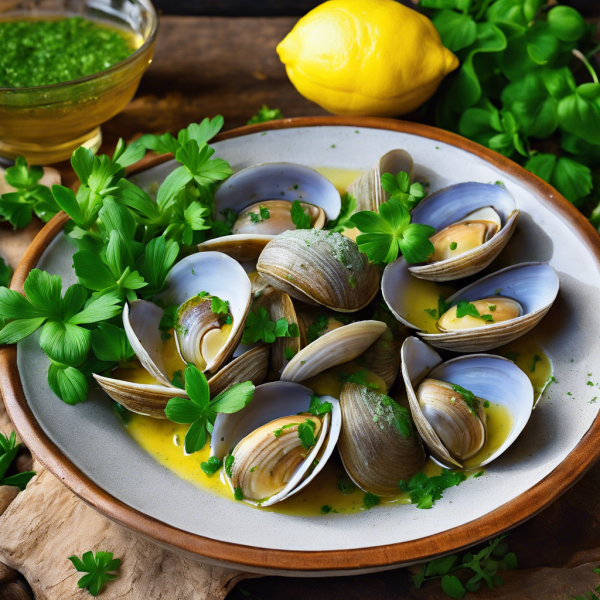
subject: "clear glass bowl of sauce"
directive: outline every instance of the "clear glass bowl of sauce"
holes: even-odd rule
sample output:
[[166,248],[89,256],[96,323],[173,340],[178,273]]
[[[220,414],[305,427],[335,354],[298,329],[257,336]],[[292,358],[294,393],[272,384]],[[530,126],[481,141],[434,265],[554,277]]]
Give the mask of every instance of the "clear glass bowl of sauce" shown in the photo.
[[[24,155],[30,164],[47,164],[68,159],[76,148],[82,145],[97,150],[101,142],[100,125],[119,113],[133,97],[143,74],[152,61],[159,19],[149,0],[15,0],[0,4],[0,24],[9,21],[54,21],[74,17],[80,17],[121,36],[127,41],[131,51],[127,57],[102,71],[69,81],[29,87],[0,87],[0,157],[11,159]],[[89,52],[100,51],[91,47]]]

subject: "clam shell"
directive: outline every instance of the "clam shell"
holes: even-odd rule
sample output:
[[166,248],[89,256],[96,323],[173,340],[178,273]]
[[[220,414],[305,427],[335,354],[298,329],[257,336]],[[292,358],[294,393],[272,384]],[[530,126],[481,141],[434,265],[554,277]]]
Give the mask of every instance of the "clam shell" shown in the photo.
[[[259,427],[278,418],[307,411],[313,392],[308,388],[297,384],[284,382],[273,382],[261,385],[256,388],[253,400],[242,410],[232,414],[218,414],[215,422],[211,439],[211,456],[215,456],[221,460],[244,438]],[[286,498],[300,490],[310,483],[322,469],[333,452],[338,440],[341,428],[341,413],[338,400],[324,395],[321,400],[332,402],[332,412],[323,418],[323,430],[317,441],[317,445],[311,450],[306,459],[282,491],[260,504],[264,507],[269,506]],[[312,471],[307,475],[317,454],[320,460]]]
[[388,152],[382,156],[375,167],[357,178],[347,187],[347,192],[356,199],[356,211],[369,210],[377,212],[380,205],[389,199],[389,194],[382,189],[381,184],[381,174],[390,173],[395,176],[402,171],[408,172],[412,181],[414,163],[412,157],[405,150],[397,149]]
[[[164,411],[169,399],[175,397],[187,398],[186,391],[176,387],[169,382],[170,386],[141,384],[115,379],[94,374],[94,378],[111,398],[131,411],[156,418],[166,418]],[[269,346],[261,343],[224,366],[213,376],[208,381],[211,397],[214,397],[235,383],[246,381],[251,381],[256,385],[260,385],[265,379],[269,363]]]
[[514,232],[519,214],[515,201],[511,194],[502,185],[467,182],[448,187],[430,195],[418,204],[412,212],[412,222],[429,225],[439,231],[479,209],[490,206],[499,214],[502,224],[500,231],[484,244],[456,257],[429,264],[410,266],[410,270],[414,276],[424,279],[436,281],[448,281],[463,278],[477,273],[489,265],[498,255],[505,246]]
[[[537,263],[531,262],[514,265],[491,274],[464,288],[445,300],[451,303],[458,302],[462,300],[471,301],[494,296],[504,296],[516,300],[523,307],[523,314],[519,317],[507,321],[489,324],[483,327],[440,333],[419,333],[417,334],[434,347],[459,352],[478,352],[490,350],[504,345],[526,333],[539,323],[551,307],[558,293],[559,287],[559,279],[554,269],[546,263]],[[382,292],[387,305],[398,320],[412,329],[419,329],[406,319],[407,307],[402,291],[411,276],[407,263],[403,259],[386,266],[382,280]]]
[[307,379],[331,367],[345,363],[361,355],[386,329],[386,325],[379,321],[369,320],[352,323],[336,329],[325,334],[304,348],[291,359],[281,374],[281,381],[299,382]]
[[[359,384],[346,383],[341,391],[340,402],[343,423],[338,445],[339,452],[345,469],[355,484],[365,491],[374,493],[382,497],[398,494],[398,481],[410,479],[424,466],[426,458],[422,443],[414,427],[409,437],[404,437],[393,424],[398,415],[390,406],[383,403],[387,397]],[[402,411],[407,410],[397,406]]]
[[395,333],[387,326],[385,330],[376,341],[356,360],[360,366],[377,375],[386,383],[386,391],[390,390],[397,378],[400,367],[400,349],[402,345],[404,337]]
[[274,287],[286,292],[292,297],[312,305],[319,304],[340,312],[354,312],[366,306],[379,291],[379,275],[375,266],[371,264],[355,243],[337,232],[320,230],[293,230],[278,236],[265,247],[258,260],[257,269],[264,279]]
[[204,291],[225,301],[229,301],[230,312],[233,318],[232,328],[228,340],[221,350],[207,366],[206,370],[216,372],[220,367],[232,354],[238,345],[242,335],[247,314],[249,310],[251,299],[251,283],[243,267],[236,261],[223,253],[213,252],[205,252],[187,256],[173,267],[166,280],[167,290],[156,299],[168,304],[174,304],[179,306],[189,299]]
[[511,361],[494,355],[480,354],[459,357],[445,362],[431,347],[414,337],[408,337],[402,348],[402,371],[413,419],[419,433],[433,456],[445,466],[462,467],[448,452],[438,436],[424,416],[416,396],[416,390],[421,381],[426,377],[462,386],[471,391],[478,397],[504,406],[511,412],[513,419],[511,431],[502,445],[487,458],[473,468],[486,465],[502,454],[515,440],[524,428],[532,412],[534,396],[532,384],[524,372]]
[[215,238],[204,242],[198,245],[199,252],[208,252],[210,251],[223,253],[238,261],[249,261],[257,259],[265,247],[275,236],[254,234],[236,234]]

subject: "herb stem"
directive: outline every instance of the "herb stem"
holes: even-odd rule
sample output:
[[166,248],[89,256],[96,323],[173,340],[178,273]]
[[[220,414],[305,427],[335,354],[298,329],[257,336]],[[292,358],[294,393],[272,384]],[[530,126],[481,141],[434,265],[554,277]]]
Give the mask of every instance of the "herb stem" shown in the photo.
[[585,66],[589,72],[595,84],[599,84],[600,83],[597,75],[595,71],[586,57],[582,52],[576,49],[572,49],[572,54],[577,58],[582,61]]

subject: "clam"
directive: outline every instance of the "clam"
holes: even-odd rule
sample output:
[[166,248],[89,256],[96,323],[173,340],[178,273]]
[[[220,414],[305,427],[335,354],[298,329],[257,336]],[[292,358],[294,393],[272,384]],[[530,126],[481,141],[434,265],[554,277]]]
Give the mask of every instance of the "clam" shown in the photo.
[[326,221],[337,218],[341,208],[341,199],[338,191],[330,181],[309,167],[290,163],[256,164],[239,171],[222,184],[215,194],[214,218],[218,221],[231,214],[237,215],[231,229],[232,234],[207,241],[199,245],[199,251],[217,250],[241,261],[256,259],[269,241],[279,234],[296,228],[291,217],[292,201],[299,200],[304,211],[310,218],[310,228],[322,229]]
[[[296,383],[272,382],[257,387],[252,402],[239,412],[232,414],[217,414],[211,438],[211,455],[225,461],[230,452],[234,461],[224,475],[232,491],[239,489],[245,502],[266,507],[281,501],[296,493],[312,481],[325,465],[337,443],[341,427],[341,413],[337,399],[325,396],[320,399],[332,403],[332,411],[318,418],[308,413],[313,391]],[[315,442],[307,448],[298,431],[300,425],[311,429]]]
[[[452,295],[445,301],[450,307],[440,318],[437,324],[440,333],[417,333],[426,341],[437,348],[461,352],[473,352],[486,351],[504,345],[526,333],[539,323],[553,304],[559,289],[559,279],[553,268],[549,264],[532,262],[514,265],[486,276]],[[402,290],[407,287],[411,274],[406,261],[397,261],[387,266],[382,279],[382,291],[384,299],[394,315],[400,322],[413,329],[419,329],[407,319],[408,301]],[[473,317],[474,311],[469,307],[461,312],[464,316],[457,316],[460,302],[471,304],[482,317]]]
[[323,335],[341,327],[350,322],[348,315],[339,315],[331,311],[315,309],[301,311],[297,313],[297,320],[299,328],[301,347],[304,347]]
[[400,332],[399,327],[392,329],[386,327],[384,331],[367,349],[362,355],[357,358],[357,362],[360,366],[377,375],[385,382],[386,390],[389,391],[396,380],[400,369],[400,350],[404,337]]
[[[270,348],[263,344],[250,349],[229,361],[239,343],[250,303],[251,284],[242,267],[228,256],[218,253],[204,253],[186,257],[174,267],[167,278],[168,289],[157,298],[163,304],[173,304],[177,306],[175,329],[172,336],[164,341],[159,326],[165,311],[151,301],[139,300],[125,305],[123,313],[124,326],[131,345],[142,366],[149,374],[148,383],[133,382],[95,375],[96,380],[113,399],[133,411],[164,419],[164,408],[170,398],[176,396],[185,397],[185,391],[174,386],[172,379],[174,373],[185,369],[186,363],[193,362],[200,369],[207,372],[211,396],[216,395],[237,381],[251,380],[256,384],[262,383],[267,373]],[[227,315],[221,315],[232,323],[224,323],[211,311],[212,297],[229,302]]]
[[333,330],[323,335],[297,353],[288,363],[281,373],[281,380],[295,382],[303,381],[327,369],[350,361],[359,356],[385,332],[387,326],[380,321],[368,320],[355,322]]
[[365,491],[382,496],[388,496],[398,494],[398,481],[409,479],[424,467],[426,459],[422,443],[413,424],[410,412],[385,395],[377,393],[365,386],[353,383],[345,383],[340,398],[340,406],[342,414],[342,429],[338,444],[339,452],[345,469],[356,485]]
[[336,232],[310,229],[304,229],[285,232],[268,243],[258,258],[257,269],[263,278],[274,287],[286,292],[292,297],[311,305],[321,305],[336,311],[345,312],[354,312],[366,306],[379,291],[379,275],[377,269],[350,239]]
[[[402,348],[402,371],[414,423],[420,435],[434,458],[445,466],[462,468],[468,460],[467,468],[475,468],[486,465],[502,454],[515,440],[524,428],[532,412],[534,395],[532,384],[524,372],[511,361],[494,355],[480,354],[459,357],[445,362],[430,346],[414,337],[408,337]],[[499,443],[491,445],[489,451],[485,451],[487,436],[486,406],[493,404],[507,410],[512,420],[507,436]]]
[[404,150],[396,149],[388,152],[381,157],[376,165],[372,169],[360,176],[348,186],[347,192],[356,199],[356,211],[369,210],[377,212],[380,205],[390,199],[389,195],[381,186],[381,175],[385,173],[390,173],[395,177],[402,171],[407,172],[412,180],[413,169],[414,165],[412,157]]
[[489,265],[498,255],[507,243],[515,229],[519,213],[514,198],[502,185],[468,182],[451,186],[429,195],[412,212],[412,222],[429,225],[436,229],[436,233],[430,238],[436,250],[425,264],[410,266],[410,270],[416,277],[436,281],[448,281],[463,278],[477,273]]

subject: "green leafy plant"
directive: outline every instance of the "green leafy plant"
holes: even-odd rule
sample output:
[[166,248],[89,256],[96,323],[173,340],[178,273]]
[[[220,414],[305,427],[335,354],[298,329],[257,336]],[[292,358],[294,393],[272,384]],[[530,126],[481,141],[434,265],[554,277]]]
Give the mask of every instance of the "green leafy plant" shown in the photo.
[[13,431],[8,438],[0,433],[0,485],[15,486],[19,488],[22,492],[27,484],[36,473],[34,471],[22,472],[9,476],[5,475],[19,451],[22,445],[16,443],[16,433]]
[[0,195],[0,221],[9,221],[15,229],[25,228],[31,221],[33,212],[44,222],[49,221],[60,209],[53,197],[49,188],[39,183],[44,174],[41,166],[29,166],[23,157],[17,157],[15,165],[5,170],[4,177],[7,183],[16,190]]
[[8,287],[11,277],[11,270],[4,260],[0,257],[0,286]]
[[442,498],[442,492],[447,489],[458,485],[467,479],[463,472],[443,469],[441,475],[429,477],[424,473],[420,472],[415,475],[409,480],[399,482],[398,487],[403,491],[408,492],[412,503],[417,505],[417,508],[424,509],[430,509],[436,501]]
[[408,263],[417,263],[425,261],[434,251],[433,245],[428,239],[436,230],[428,225],[411,223],[410,213],[401,200],[392,198],[387,202],[381,204],[377,213],[373,211],[361,211],[352,215],[352,221],[362,233],[356,239],[359,249],[367,255],[370,260],[379,263],[390,263],[397,259],[400,251]]
[[263,103],[263,106],[258,110],[257,114],[253,115],[248,121],[247,124],[251,125],[252,124],[260,123],[280,119],[284,118],[279,108],[269,109],[267,105]]
[[600,206],[594,211],[600,198],[596,195],[594,178],[600,166],[600,82],[588,59],[593,53],[593,29],[574,8],[566,6],[546,7],[546,0],[420,0],[419,5],[436,26],[445,46],[456,53],[461,63],[459,69],[445,80],[427,108],[441,127],[461,134],[511,158],[554,186],[563,195],[586,213],[596,227],[600,227]]
[[390,194],[390,199],[395,199],[400,201],[408,211],[412,210],[426,195],[421,184],[416,182],[411,185],[409,173],[404,172],[399,172],[397,176],[395,177],[389,173],[385,173],[381,175],[381,185],[384,190]]
[[[508,545],[504,538],[508,537],[504,535],[494,539],[486,546],[475,554],[468,552],[461,557],[454,555],[447,556],[425,563],[417,574],[413,576],[413,583],[419,589],[425,582],[436,579],[441,579],[441,585],[444,592],[452,598],[463,598],[467,592],[477,592],[484,581],[490,590],[503,584],[503,580],[497,572],[517,568],[517,558],[515,554],[509,551]],[[462,575],[466,569],[473,573],[466,582],[453,573],[458,572]]]
[[118,575],[114,574],[121,564],[121,559],[113,559],[113,553],[100,551],[95,554],[91,550],[83,554],[81,559],[74,555],[68,558],[73,564],[76,570],[87,574],[80,578],[77,585],[81,589],[87,589],[91,596],[97,596],[102,589],[109,581],[117,579]]
[[185,370],[185,389],[189,399],[181,398],[170,398],[164,411],[167,418],[176,423],[191,424],[185,436],[184,445],[186,453],[190,454],[201,450],[206,443],[207,433],[211,433],[217,413],[231,414],[241,410],[253,399],[255,386],[249,381],[235,384],[211,400],[209,387],[205,376],[196,366],[189,364]]

